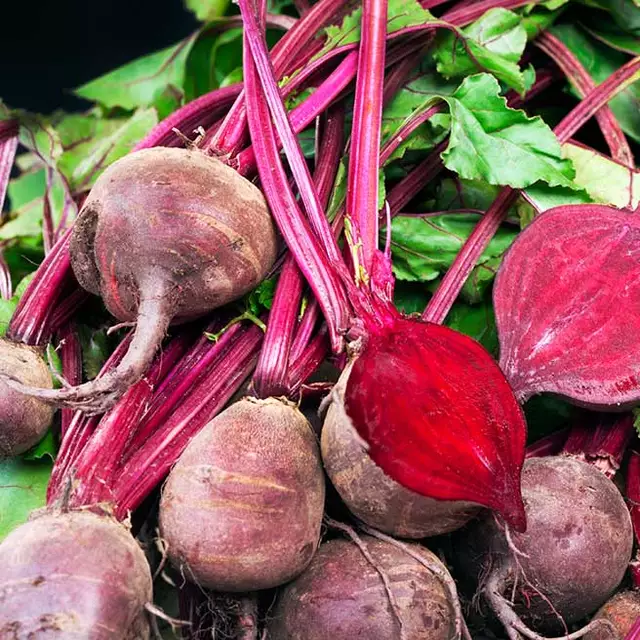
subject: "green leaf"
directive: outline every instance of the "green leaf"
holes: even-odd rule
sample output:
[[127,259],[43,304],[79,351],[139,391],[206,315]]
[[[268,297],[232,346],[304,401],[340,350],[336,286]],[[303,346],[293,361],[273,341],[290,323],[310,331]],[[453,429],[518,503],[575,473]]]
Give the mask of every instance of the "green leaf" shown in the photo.
[[640,36],[627,33],[614,22],[610,17],[598,11],[597,15],[588,14],[582,24],[586,31],[595,38],[610,47],[619,51],[633,55],[640,55]]
[[586,4],[603,10],[609,13],[617,25],[623,30],[628,33],[636,36],[640,36],[640,4],[635,0],[587,0]]
[[12,209],[19,209],[29,203],[44,196],[46,188],[46,178],[44,169],[37,169],[27,173],[23,173],[9,182],[8,189],[8,194],[10,205]]
[[421,314],[425,308],[431,296],[430,292],[424,284],[397,280],[394,289],[394,303],[397,308],[406,314]]
[[182,91],[184,83],[187,58],[200,32],[198,31],[175,45],[140,58],[100,77],[76,89],[75,93],[80,97],[99,103],[108,109],[119,107],[129,110],[153,105],[156,100],[170,85]]
[[491,184],[524,188],[538,181],[573,188],[572,180],[574,173],[570,161],[562,158],[561,147],[552,131],[540,117],[529,118],[524,112],[508,108],[495,78],[487,74],[479,74],[467,78],[453,95],[444,97],[450,107],[452,125],[449,146],[442,155],[446,167],[466,179],[483,180]]
[[52,468],[52,462],[45,458],[37,462],[31,462],[15,458],[0,462],[0,541],[6,537],[11,531],[27,521],[32,511],[46,505],[46,491]]
[[81,345],[81,348],[85,378],[89,380],[94,379],[97,375],[106,361],[110,353],[108,338],[104,329],[96,330],[84,325],[78,325],[77,330]]
[[[393,219],[392,226],[391,244],[394,273],[399,280],[427,283],[436,279],[447,270],[477,223],[479,216],[474,214],[447,214],[433,217],[399,216]],[[500,259],[517,235],[517,229],[502,227],[495,235],[481,257],[470,279],[472,283],[467,291],[468,298],[477,299],[492,281]]]
[[247,295],[246,302],[246,306],[250,313],[258,317],[263,311],[271,309],[277,281],[277,277],[266,279],[257,286],[252,292]]
[[74,145],[63,153],[58,164],[59,168],[67,177],[74,190],[84,190],[91,187],[105,168],[131,151],[137,142],[143,138],[158,121],[155,109],[138,109],[131,117],[124,118],[100,120],[96,119],[94,123],[95,127],[85,142]]
[[6,300],[8,299],[0,298],[0,336],[4,336],[8,328],[10,321],[17,306],[17,302],[12,299]]
[[495,355],[498,351],[498,340],[494,313],[491,303],[484,299],[480,304],[473,306],[460,302],[454,304],[446,319],[445,324],[453,329],[471,337],[481,344],[491,353]]
[[[416,0],[388,0],[387,34],[391,34],[403,28],[439,22],[430,12],[422,8]],[[324,46],[311,60],[316,60],[335,48],[359,42],[361,33],[360,27],[362,11],[360,7],[346,16],[340,25],[331,25],[326,28],[326,37]]]
[[23,460],[32,461],[37,461],[48,457],[50,461],[55,461],[58,449],[52,430],[48,430],[44,437],[33,448],[26,452],[21,456]]
[[523,95],[525,88],[525,80],[518,64],[527,42],[527,32],[523,26],[520,16],[503,8],[489,9],[479,20],[463,30],[464,40],[456,33],[449,32],[439,35],[433,55],[437,61],[437,70],[446,77],[463,77],[481,70],[488,71]]
[[[564,43],[578,59],[591,76],[596,84],[601,83],[627,61],[627,55],[611,49],[588,36],[585,31],[574,25],[562,23],[554,26],[549,30]],[[625,133],[640,143],[640,82],[636,82],[626,88],[610,101],[609,105]]]
[[184,0],[185,7],[194,13],[195,17],[202,22],[207,22],[224,15],[230,4],[230,0]]

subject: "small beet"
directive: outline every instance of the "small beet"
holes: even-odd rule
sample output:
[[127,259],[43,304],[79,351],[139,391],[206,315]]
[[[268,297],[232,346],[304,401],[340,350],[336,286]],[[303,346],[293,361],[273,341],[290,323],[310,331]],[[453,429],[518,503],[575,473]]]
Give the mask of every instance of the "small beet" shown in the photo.
[[70,249],[73,270],[83,288],[102,297],[108,310],[121,322],[138,322],[127,355],[113,372],[87,384],[52,392],[21,388],[25,391],[54,403],[71,406],[95,413],[105,410],[133,383],[143,375],[161,342],[170,323],[195,318],[244,295],[263,279],[275,260],[276,250],[275,230],[263,196],[255,186],[220,161],[197,150],[153,148],[129,154],[109,167],[96,182],[82,208],[72,236]]
[[601,205],[559,206],[542,214],[521,233],[506,254],[495,281],[494,302],[501,352],[500,364],[518,397],[523,401],[536,393],[553,392],[583,406],[616,410],[636,404],[640,398],[640,370],[637,357],[638,348],[637,311],[640,303],[640,220],[629,213]]
[[[448,592],[435,574],[413,557],[391,543],[363,535],[361,542],[370,555],[370,561],[355,543],[344,539],[336,539],[323,544],[304,573],[282,590],[273,609],[269,613],[266,636],[270,640],[350,640],[358,638],[370,640],[388,640],[402,637],[413,640],[450,640],[455,637],[455,614]],[[428,550],[416,544],[405,545],[446,572],[444,565]],[[396,608],[394,612],[380,572],[386,575]],[[401,635],[398,619],[402,623],[403,631]]]
[[[51,424],[54,410],[51,406],[41,400],[25,396],[7,385],[4,378],[0,378],[0,459],[14,456],[23,453],[36,444],[43,436]],[[0,342],[0,373],[10,379],[25,385],[51,389],[53,385],[50,373],[38,350],[30,346],[3,339]]]
[[636,591],[623,591],[613,596],[609,601],[604,604],[594,617],[594,619],[602,619],[610,621],[613,626],[612,628],[607,628],[603,627],[590,632],[584,636],[584,640],[625,640],[626,636],[633,626],[636,620],[640,619],[640,592]]
[[[465,533],[460,545],[460,568],[468,572],[475,566],[478,576],[488,570],[488,576],[481,586],[485,596],[507,629],[513,629],[515,624],[526,624],[538,631],[564,631],[566,627],[592,613],[611,596],[622,580],[631,557],[633,537],[630,515],[623,498],[615,485],[602,473],[590,464],[568,456],[530,458],[525,463],[522,476],[522,489],[528,524],[526,533],[511,532],[507,537],[505,526],[490,515],[473,524]],[[510,602],[513,595],[514,600],[513,611]]]
[[143,640],[150,636],[144,607],[152,598],[152,579],[144,553],[124,526],[111,519],[88,512],[69,512],[62,514],[49,513],[36,518],[12,531],[0,545],[0,638],[90,638],[94,640]]
[[521,408],[497,364],[483,347],[470,338],[446,327],[401,317],[392,317],[381,329],[372,328],[351,368],[338,384],[344,388],[344,395],[333,392],[333,402],[345,405],[338,408],[339,414],[347,416],[366,445],[369,456],[390,478],[416,493],[440,500],[472,502],[495,509],[518,529],[525,529],[525,519],[520,490],[520,474],[523,463],[526,427]]
[[246,398],[232,405],[210,422],[190,443],[171,472],[163,490],[160,507],[160,525],[162,537],[167,541],[169,558],[186,576],[203,587],[223,591],[244,591],[264,589],[279,585],[297,576],[309,563],[318,546],[324,506],[324,479],[316,437],[306,418],[290,403],[274,399],[261,400]]
[[[437,500],[418,494],[404,487],[387,476],[370,458],[361,440],[355,431],[348,417],[341,409],[343,403],[340,398],[331,404],[325,418],[321,436],[321,448],[324,467],[332,483],[351,512],[365,523],[379,530],[398,537],[419,538],[444,534],[458,529],[479,511],[479,506],[469,502]],[[342,385],[333,392],[342,396],[344,390]]]

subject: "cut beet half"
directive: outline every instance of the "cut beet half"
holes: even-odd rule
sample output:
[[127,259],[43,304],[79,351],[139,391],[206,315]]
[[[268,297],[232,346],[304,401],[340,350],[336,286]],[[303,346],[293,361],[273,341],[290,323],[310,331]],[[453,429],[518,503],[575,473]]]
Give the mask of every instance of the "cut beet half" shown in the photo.
[[640,219],[627,212],[601,205],[575,205],[558,207],[545,212],[523,231],[507,253],[496,278],[494,289],[494,302],[501,352],[500,365],[521,402],[542,391],[555,393],[588,408],[615,410],[627,408],[640,401]]
[[520,406],[497,364],[478,342],[440,325],[398,317],[391,325],[369,335],[349,374],[344,395],[344,411],[368,446],[368,454],[391,478],[417,493],[441,500],[460,500],[472,502],[495,509],[517,530],[525,528],[524,510],[520,490],[520,475],[523,463],[526,427]]

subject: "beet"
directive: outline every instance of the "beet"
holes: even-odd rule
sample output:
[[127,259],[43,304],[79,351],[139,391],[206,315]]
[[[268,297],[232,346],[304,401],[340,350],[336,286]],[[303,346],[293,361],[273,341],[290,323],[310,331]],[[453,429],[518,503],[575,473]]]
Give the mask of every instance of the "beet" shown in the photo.
[[11,532],[0,545],[0,638],[77,638],[139,640],[149,638],[149,629],[143,606],[152,601],[152,579],[144,553],[125,527],[114,520],[88,512],[48,513],[34,519]]
[[624,640],[627,634],[631,629],[636,621],[640,616],[640,592],[636,591],[623,591],[615,595],[601,607],[594,618],[607,620],[612,623],[613,628],[601,628],[588,633],[584,636],[585,640]]
[[478,574],[489,572],[481,587],[485,596],[509,632],[517,622],[509,602],[515,589],[514,612],[527,624],[539,631],[564,631],[563,623],[569,625],[592,613],[609,598],[621,582],[631,557],[633,536],[630,516],[622,496],[615,485],[593,465],[568,456],[529,459],[525,463],[522,476],[522,489],[528,525],[526,533],[512,532],[490,515],[473,524],[458,545],[461,551],[460,566],[468,572],[475,563]]
[[318,545],[324,505],[324,478],[315,434],[306,419],[291,403],[274,399],[261,400],[246,398],[232,405],[210,422],[190,443],[171,472],[163,490],[160,507],[161,536],[167,541],[169,558],[184,575],[198,584],[215,590],[240,591],[264,589],[279,585],[295,577],[308,565]]
[[[455,615],[447,590],[433,573],[413,557],[391,543],[363,535],[362,542],[376,566],[370,562],[355,543],[344,539],[331,540],[321,546],[306,571],[280,593],[275,606],[269,613],[267,636],[270,640],[351,640],[357,638],[372,640],[385,640],[402,637],[413,640],[449,640],[455,636]],[[444,565],[427,549],[416,544],[409,544],[409,548],[432,563],[436,563],[446,572]],[[386,575],[397,608],[395,616],[380,571]],[[400,632],[398,618],[402,621],[404,636]]]
[[86,384],[54,392],[30,390],[31,394],[62,405],[71,405],[89,412],[99,412],[111,405],[133,383],[143,375],[171,323],[195,318],[240,297],[253,288],[264,278],[276,257],[276,239],[274,227],[262,194],[256,187],[220,161],[197,150],[154,148],[129,154],[109,167],[96,182],[82,208],[71,239],[72,267],[82,287],[102,297],[108,310],[121,322],[138,322],[128,354],[111,374]]
[[[7,385],[4,378],[0,378],[0,459],[21,454],[36,444],[43,436],[49,427],[53,417],[53,408],[41,400],[25,396]],[[53,384],[50,373],[37,348],[3,339],[0,342],[0,373],[10,379],[26,385],[52,389]]]
[[447,533],[462,527],[479,510],[479,506],[469,502],[437,500],[418,494],[404,487],[387,476],[371,459],[346,414],[341,409],[343,398],[343,386],[334,392],[339,395],[338,401],[331,404],[326,415],[321,436],[321,448],[323,464],[332,483],[351,512],[365,523],[379,530],[399,537],[419,538]]
[[338,405],[337,414],[347,417],[368,446],[368,455],[385,473],[408,489],[439,500],[472,502],[495,509],[516,527],[522,529],[525,523],[520,491],[520,472],[523,461],[526,427],[521,409],[498,366],[487,352],[475,341],[446,327],[396,316],[388,325],[377,331],[373,327],[351,367],[337,385],[345,391],[332,393],[332,402]]
[[494,288],[494,303],[501,350],[500,364],[518,397],[523,401],[539,392],[553,392],[583,406],[618,410],[636,404],[640,398],[640,379],[637,362],[638,332],[634,325],[640,301],[640,221],[629,213],[601,205],[559,206],[540,215],[520,234],[507,253],[497,275]]

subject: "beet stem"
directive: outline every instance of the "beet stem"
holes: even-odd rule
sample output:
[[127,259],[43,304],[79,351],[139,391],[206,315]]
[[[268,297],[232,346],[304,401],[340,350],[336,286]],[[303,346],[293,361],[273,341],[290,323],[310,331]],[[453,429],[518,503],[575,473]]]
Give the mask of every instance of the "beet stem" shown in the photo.
[[[67,383],[73,386],[79,385],[82,381],[83,365],[80,341],[78,337],[75,325],[72,323],[67,325],[61,330],[59,335],[60,349],[60,356],[63,376]],[[61,412],[61,438],[63,441],[73,418],[75,412],[71,409],[63,409]]]
[[[587,71],[566,45],[549,32],[542,32],[534,41],[535,45],[551,58],[563,72],[569,81],[583,97],[595,89],[596,85]],[[605,105],[594,114],[613,158],[628,167],[635,167],[635,160],[626,138],[610,107]]]
[[[481,255],[507,215],[510,208],[518,198],[518,191],[507,187],[502,190],[485,215],[475,227],[454,260],[427,306],[422,316],[424,320],[436,323],[442,323]],[[561,121],[554,131],[559,142],[566,142],[591,117],[614,96],[640,77],[640,57],[636,57],[621,67],[593,90]],[[526,402],[529,393],[526,389],[513,389],[521,402]]]
[[17,121],[13,120],[0,121],[0,212],[2,211],[9,182],[11,170],[13,165],[17,149],[19,136],[19,126]]
[[535,457],[544,457],[558,454],[562,450],[567,438],[569,430],[567,428],[553,433],[538,440],[526,448],[525,457],[527,459]]

